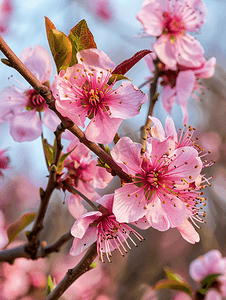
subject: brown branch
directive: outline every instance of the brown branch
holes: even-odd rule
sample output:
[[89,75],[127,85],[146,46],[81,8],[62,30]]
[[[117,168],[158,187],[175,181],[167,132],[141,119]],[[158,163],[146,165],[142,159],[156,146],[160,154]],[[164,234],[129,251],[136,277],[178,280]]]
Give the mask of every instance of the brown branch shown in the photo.
[[78,278],[83,274],[91,269],[90,266],[94,259],[96,258],[97,254],[97,245],[95,242],[89,249],[82,259],[74,269],[69,269],[66,275],[65,276],[49,295],[46,299],[47,300],[56,300],[60,298],[60,297],[74,281]]
[[[29,254],[26,249],[27,245],[28,244],[24,244],[24,245],[16,247],[11,249],[7,249],[2,251],[0,251],[0,262],[11,262],[17,258],[24,257],[22,258],[31,259],[32,260],[31,254]],[[56,242],[49,246],[43,247],[39,246],[36,257],[34,258],[33,259],[43,258],[54,252],[59,252],[60,248],[67,242],[72,238],[72,236],[70,232],[69,232],[60,237]]]
[[157,85],[158,80],[161,74],[161,73],[158,67],[158,61],[159,60],[155,61],[155,72],[152,83],[151,82],[150,89],[150,94],[149,107],[145,125],[141,128],[142,134],[141,133],[142,139],[142,152],[145,152],[146,142],[149,130],[152,123],[152,121],[148,117],[153,115],[153,112],[154,106],[158,99],[158,96],[156,95]]
[[86,138],[84,133],[80,130],[78,126],[73,123],[69,118],[64,117],[56,110],[55,103],[55,99],[52,94],[52,93],[47,86],[43,86],[41,82],[29,71],[0,36],[0,49],[5,55],[8,59],[10,66],[17,70],[29,83],[45,100],[51,110],[55,112],[62,122],[63,128],[71,131],[80,141],[82,143],[88,147],[92,151],[112,169],[116,175],[126,182],[131,182],[131,178],[120,168],[108,154],[96,144],[90,141]]

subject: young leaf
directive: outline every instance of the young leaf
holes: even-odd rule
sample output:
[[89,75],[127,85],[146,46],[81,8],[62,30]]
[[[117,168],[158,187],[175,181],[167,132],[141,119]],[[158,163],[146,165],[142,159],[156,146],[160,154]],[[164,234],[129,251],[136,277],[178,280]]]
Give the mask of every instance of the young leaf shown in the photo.
[[177,281],[178,282],[182,283],[186,283],[186,282],[180,275],[176,273],[171,269],[167,267],[165,267],[164,270],[168,279]]
[[[114,79],[116,83],[118,81],[120,80],[124,80],[122,79],[126,80],[130,80],[131,81],[129,78],[123,75],[119,74],[111,74],[113,75],[109,78],[108,83],[108,85],[111,85],[113,83]],[[116,81],[115,79],[116,78]]]
[[52,23],[48,17],[45,17],[45,24],[47,36],[47,39],[51,29],[56,29],[55,25]]
[[85,20],[81,20],[76,26],[71,29],[69,36],[68,36],[71,42],[72,46],[72,58],[70,64],[70,66],[72,66],[76,64],[77,62],[76,56],[77,52],[81,51],[81,50],[93,48],[97,48],[97,47],[92,34],[88,27],[88,26]]
[[58,169],[58,173],[60,173],[63,169],[63,163],[67,157],[71,154],[76,147],[76,145],[71,151],[67,153],[62,155],[59,162]]
[[211,287],[211,285],[218,279],[216,278],[222,274],[218,273],[215,273],[217,274],[211,274],[204,278],[202,282],[201,281],[202,287],[202,288],[207,290],[207,289]]
[[49,166],[53,163],[54,156],[53,155],[53,146],[52,146],[49,144],[48,143],[46,139],[42,139],[43,147],[45,156]]
[[8,227],[7,232],[8,237],[9,241],[9,243],[8,244],[12,242],[15,239],[19,232],[20,232],[31,223],[35,218],[36,214],[35,212],[33,213],[27,213],[23,215],[16,221]]
[[70,63],[72,56],[72,46],[70,41],[68,37],[62,32],[55,29],[50,29],[48,36],[49,45],[57,68],[57,70],[58,74],[61,70],[66,70]]
[[52,281],[51,277],[49,274],[47,281],[47,287],[46,296],[48,296],[52,291],[56,285],[55,281],[54,280]]
[[90,266],[90,269],[92,269],[96,267],[98,263],[97,262],[93,262]]
[[154,287],[154,290],[165,289],[170,289],[182,291],[188,294],[188,295],[192,295],[192,292],[190,286],[186,283],[181,283],[177,281],[173,280],[165,279],[164,280],[160,280]]
[[143,57],[152,52],[152,51],[146,49],[138,52],[132,57],[124,61],[120,64],[113,70],[112,74],[119,74],[123,75],[131,69],[136,63],[140,61]]

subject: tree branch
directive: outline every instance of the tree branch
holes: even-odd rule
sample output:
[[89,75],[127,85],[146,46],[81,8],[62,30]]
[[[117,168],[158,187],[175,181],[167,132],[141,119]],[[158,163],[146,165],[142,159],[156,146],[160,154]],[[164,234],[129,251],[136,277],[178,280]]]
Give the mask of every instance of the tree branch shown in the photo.
[[61,281],[53,290],[46,299],[47,300],[56,300],[60,298],[60,297],[74,281],[78,278],[83,274],[91,269],[90,266],[94,259],[96,258],[97,254],[97,243],[94,243],[89,249],[82,259],[74,269],[69,269],[67,273],[63,279]]
[[145,124],[141,129],[142,135],[141,133],[142,139],[142,152],[145,152],[146,142],[149,130],[152,123],[152,122],[149,118],[149,116],[152,116],[153,112],[154,106],[158,99],[158,97],[156,94],[158,78],[160,77],[161,73],[158,67],[158,61],[159,60],[155,61],[155,72],[152,83],[151,82],[150,89],[150,93],[149,108]]

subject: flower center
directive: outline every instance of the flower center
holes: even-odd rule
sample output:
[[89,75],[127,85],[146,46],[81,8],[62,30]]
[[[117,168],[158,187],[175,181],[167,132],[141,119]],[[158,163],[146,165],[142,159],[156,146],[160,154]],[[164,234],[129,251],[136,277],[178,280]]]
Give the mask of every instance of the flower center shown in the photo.
[[28,102],[25,108],[28,110],[30,110],[37,109],[35,110],[39,112],[43,111],[45,106],[46,106],[45,99],[39,95],[37,91],[33,89],[30,89],[25,91],[25,94],[28,99]]
[[180,17],[176,15],[172,15],[172,13],[166,12],[163,13],[164,25],[163,34],[170,34],[174,36],[177,34],[180,34],[186,30],[184,24],[184,23]]
[[146,175],[146,180],[152,187],[156,187],[157,189],[158,185],[158,179],[159,181],[158,176],[159,176],[158,172],[155,172],[151,171],[150,173]]

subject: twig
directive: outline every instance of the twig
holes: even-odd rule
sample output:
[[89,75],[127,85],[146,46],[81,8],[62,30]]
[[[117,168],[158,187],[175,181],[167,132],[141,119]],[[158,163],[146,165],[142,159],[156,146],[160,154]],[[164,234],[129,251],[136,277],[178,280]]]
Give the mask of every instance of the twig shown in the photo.
[[65,187],[67,187],[69,191],[70,191],[74,194],[77,194],[85,200],[94,210],[98,210],[98,207],[89,199],[75,188],[70,185],[65,181],[63,183]]
[[147,84],[153,81],[153,78],[150,78],[147,80],[138,87],[138,89],[140,89],[146,85]]
[[48,296],[45,300],[56,300],[60,298],[60,297],[74,281],[78,278],[83,274],[91,269],[90,266],[94,259],[96,258],[97,254],[97,245],[95,242],[89,249],[82,259],[74,269],[69,269],[66,275],[50,294]]
[[[28,259],[32,259],[30,254],[26,251],[27,244],[23,244],[25,245],[20,246],[10,249],[5,249],[7,250],[0,251],[0,262],[11,262],[17,258],[21,258],[22,257]],[[67,232],[69,233],[64,234],[60,239],[51,245],[49,246],[43,247],[39,246],[36,257],[34,259],[37,259],[41,257],[43,258],[54,252],[58,252],[62,246],[72,238],[71,232]]]
[[142,152],[145,152],[146,142],[148,134],[148,132],[150,129],[151,124],[152,122],[149,118],[149,116],[152,116],[154,107],[155,104],[158,99],[158,98],[156,95],[157,86],[158,78],[159,78],[161,73],[158,67],[158,61],[155,61],[155,73],[153,78],[152,78],[153,80],[150,86],[150,95],[149,108],[147,116],[145,125],[141,128],[142,134]]
[[86,138],[84,133],[68,118],[64,117],[56,110],[55,103],[55,99],[52,94],[52,93],[48,87],[43,85],[25,66],[14,53],[11,49],[5,42],[0,35],[0,49],[5,55],[8,59],[10,66],[17,70],[29,83],[45,100],[51,110],[55,112],[62,122],[63,128],[69,130],[85,145],[92,151],[113,170],[115,174],[119,176],[123,181],[127,182],[131,182],[131,178],[120,168],[108,154],[95,143],[90,141]]

